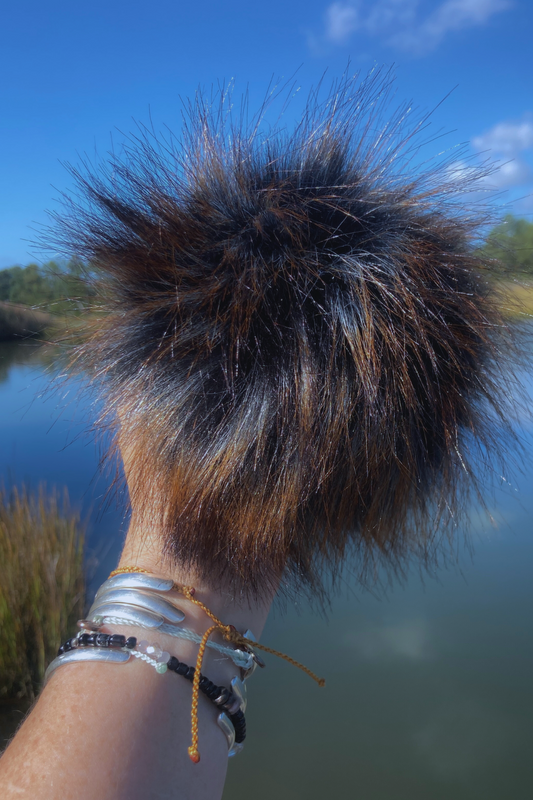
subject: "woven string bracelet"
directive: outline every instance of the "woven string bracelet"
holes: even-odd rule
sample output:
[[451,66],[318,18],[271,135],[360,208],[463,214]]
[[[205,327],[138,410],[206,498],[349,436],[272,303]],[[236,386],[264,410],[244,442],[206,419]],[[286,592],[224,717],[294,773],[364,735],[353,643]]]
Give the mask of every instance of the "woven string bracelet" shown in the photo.
[[[95,623],[100,622],[106,625],[132,625],[148,628],[157,628],[159,632],[200,644],[202,637],[194,631],[183,628],[180,623],[186,618],[183,610],[175,605],[168,593],[173,587],[172,580],[160,579],[150,575],[135,573],[122,573],[106,580],[98,590],[88,614],[88,619]],[[232,659],[235,664],[249,674],[253,672],[255,663],[250,653],[209,640],[207,646]]]
[[[198,702],[200,686],[201,667],[209,637],[215,632],[219,632],[225,639],[238,647],[248,650],[253,653],[256,648],[279,657],[306,673],[322,688],[325,684],[325,679],[319,677],[305,666],[285,654],[246,638],[236,630],[234,626],[224,624],[208,607],[195,597],[195,588],[175,583],[172,588],[204,611],[214,624],[206,631],[202,637],[199,648],[193,682],[193,692],[191,710],[191,726],[192,740],[191,745],[188,749],[189,756],[194,763],[198,763],[200,759],[200,754],[198,750]],[[152,574],[147,570],[139,567],[127,566],[118,568],[110,573],[109,578],[126,573],[139,573],[148,575]]]
[[[158,672],[172,671],[192,682],[194,681],[195,667],[190,666],[164,651],[156,659],[150,656],[149,652],[137,652],[134,647],[144,644],[137,641],[136,637],[127,637],[121,634],[91,633],[84,632],[67,640],[59,647],[57,655],[59,657],[75,649],[89,647],[101,649],[124,649],[129,650],[131,655],[139,657],[154,665]],[[201,673],[198,684],[201,692],[214,704],[218,711],[226,714],[233,725],[235,736],[235,743],[238,745],[243,743],[246,737],[246,722],[244,712],[241,707],[245,702],[242,696],[236,696],[234,692],[223,686],[216,685]],[[168,660],[161,660],[161,656],[167,656]],[[153,650],[157,647],[152,645]]]

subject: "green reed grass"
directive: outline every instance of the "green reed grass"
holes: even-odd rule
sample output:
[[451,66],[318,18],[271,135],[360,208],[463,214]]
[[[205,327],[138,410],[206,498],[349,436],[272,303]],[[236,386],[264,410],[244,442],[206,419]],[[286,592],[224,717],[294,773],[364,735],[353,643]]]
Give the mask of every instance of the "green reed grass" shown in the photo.
[[70,505],[67,492],[47,491],[44,485],[40,485],[35,493],[24,487],[8,491],[0,488],[0,703],[15,699],[34,698],[42,682],[46,667],[55,656],[58,646],[68,635],[76,621],[83,615],[85,596],[84,567],[83,563],[84,531],[78,513]]

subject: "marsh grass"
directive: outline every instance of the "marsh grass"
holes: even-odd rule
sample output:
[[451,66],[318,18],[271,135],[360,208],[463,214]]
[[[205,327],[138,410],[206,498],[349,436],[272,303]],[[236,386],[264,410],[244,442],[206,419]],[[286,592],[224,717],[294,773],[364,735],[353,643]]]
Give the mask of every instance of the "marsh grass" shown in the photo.
[[18,340],[30,337],[36,337],[44,335],[47,330],[53,329],[57,322],[52,315],[47,312],[18,304],[13,304],[5,302],[0,302],[0,340],[9,340],[13,339]]
[[533,317],[533,282],[527,282],[520,280],[513,281],[505,281],[500,283],[499,288],[501,310],[506,315],[514,317],[521,317],[526,321]]
[[85,596],[84,567],[83,562],[84,532],[79,515],[70,505],[67,492],[47,491],[43,484],[34,493],[25,487],[8,491],[0,488],[0,704],[8,704],[16,700],[33,700],[42,682],[47,665],[55,656],[58,646],[68,635],[76,621],[83,615]]

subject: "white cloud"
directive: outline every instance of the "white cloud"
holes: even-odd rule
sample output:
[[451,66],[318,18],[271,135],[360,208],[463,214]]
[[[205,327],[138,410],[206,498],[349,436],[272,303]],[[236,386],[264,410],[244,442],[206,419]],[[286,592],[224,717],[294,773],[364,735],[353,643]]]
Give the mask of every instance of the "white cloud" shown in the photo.
[[337,2],[331,5],[326,12],[326,38],[330,41],[336,43],[343,43],[353,31],[357,29],[358,19],[358,14],[356,8],[352,6]]
[[519,122],[511,121],[500,122],[488,131],[473,138],[472,144],[475,149],[482,152],[487,152],[495,161],[496,170],[484,179],[485,184],[498,189],[505,189],[526,184],[532,180],[533,172],[529,164],[520,155],[533,148],[533,121],[529,118],[525,118]]
[[485,133],[472,139],[472,143],[475,148],[481,151],[487,150],[494,151],[502,155],[507,155],[512,157],[523,151],[533,147],[533,121],[526,119],[520,122],[501,122]]
[[513,4],[512,0],[445,0],[428,15],[424,17],[419,11],[419,0],[349,0],[345,2],[335,2],[326,9],[324,38],[334,44],[344,44],[355,31],[381,39],[385,45],[419,55],[435,48],[447,34],[476,26],[483,25],[495,14],[511,8]]
[[533,177],[532,171],[529,165],[521,159],[517,159],[512,161],[506,162],[496,167],[496,171],[492,174],[486,177],[483,181],[489,186],[498,189],[505,189],[526,184],[530,182]]
[[390,41],[401,49],[413,51],[420,54],[434,49],[444,38],[447,34],[483,24],[494,14],[505,10],[511,6],[509,0],[445,0],[433,13],[410,29],[406,28],[391,37]]
[[462,160],[458,160],[449,164],[446,169],[446,178],[449,183],[459,183],[466,184],[470,181],[475,181],[480,179],[480,171],[475,167]]
[[505,10],[510,7],[510,2],[506,0],[447,0],[435,10],[422,25],[423,30],[437,38],[441,38],[450,31],[458,30],[477,25],[482,25],[494,14]]
[[460,184],[464,191],[477,192],[484,192],[503,189],[526,184],[532,179],[533,175],[531,168],[524,160],[517,158],[509,161],[494,160],[492,165],[484,165],[480,168],[468,164],[462,161],[453,162],[446,168],[446,177],[450,184]]
[[344,644],[357,652],[363,658],[373,660],[393,657],[410,660],[418,660],[427,658],[430,654],[430,631],[427,621],[423,619],[412,619],[381,627],[377,626],[365,631],[351,632],[347,633],[344,638]]

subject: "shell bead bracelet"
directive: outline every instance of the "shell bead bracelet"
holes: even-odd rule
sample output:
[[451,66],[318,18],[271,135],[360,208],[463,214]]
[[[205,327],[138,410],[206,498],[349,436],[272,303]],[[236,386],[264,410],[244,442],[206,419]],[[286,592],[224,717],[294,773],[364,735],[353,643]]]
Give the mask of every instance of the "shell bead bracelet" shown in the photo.
[[[136,637],[117,634],[79,632],[77,636],[69,638],[59,649],[57,660],[50,665],[49,674],[60,665],[65,654],[81,649],[90,648],[104,651],[108,649],[115,651],[119,650],[140,657],[153,664],[157,672],[162,673],[170,670],[192,682],[194,681],[195,667],[190,666],[160,648],[158,644],[149,644],[145,640],[138,642]],[[220,713],[218,723],[228,739],[229,756],[239,753],[246,736],[246,722],[244,714],[246,706],[246,686],[238,677],[234,677],[231,682],[232,690],[216,685],[201,673],[199,681],[199,689],[217,708]]]
[[[88,619],[80,622],[92,631],[104,625],[131,625],[157,631],[175,637],[201,644],[202,636],[180,624],[186,617],[182,609],[176,606],[170,593],[174,586],[173,582],[142,573],[125,572],[113,576],[103,583],[97,592],[88,614]],[[233,661],[242,671],[243,678],[250,677],[256,666],[262,663],[257,654],[248,649],[224,645],[209,640],[207,647],[216,650]],[[254,640],[253,634],[247,630],[243,638]]]
[[[61,665],[81,661],[97,661],[111,663],[126,663],[132,656],[146,662],[160,672],[173,671],[192,682],[191,728],[192,742],[188,750],[191,760],[196,764],[200,759],[198,748],[198,693],[204,694],[220,711],[216,722],[226,735],[230,757],[241,750],[246,733],[245,711],[246,705],[246,693],[244,681],[257,666],[264,667],[264,663],[256,651],[258,649],[281,658],[304,672],[322,687],[326,682],[302,664],[285,654],[256,642],[250,631],[242,634],[233,626],[222,622],[196,595],[194,587],[177,584],[171,580],[160,578],[139,567],[123,567],[114,571],[100,588],[86,620],[79,620],[80,632],[61,646],[57,657],[48,668],[45,680]],[[144,641],[138,642],[136,637],[102,632],[101,627],[114,624],[135,626],[195,641],[199,646],[195,668],[189,666],[155,645]],[[231,690],[215,685],[200,672],[206,648],[213,648],[232,660],[240,669],[242,678],[234,677],[231,682]],[[185,619],[185,612],[175,604],[176,594],[202,610],[211,621],[211,625],[202,635],[183,627],[179,624]],[[210,640],[216,632],[228,643],[224,645]]]

